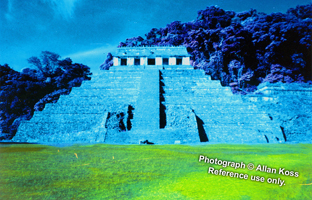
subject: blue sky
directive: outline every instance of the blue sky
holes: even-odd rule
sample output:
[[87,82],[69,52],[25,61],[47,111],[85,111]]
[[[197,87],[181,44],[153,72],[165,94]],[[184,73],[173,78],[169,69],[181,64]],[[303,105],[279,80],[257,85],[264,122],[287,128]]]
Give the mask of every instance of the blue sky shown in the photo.
[[142,36],[153,28],[160,28],[173,21],[179,21],[186,22],[196,19],[198,10],[202,10],[211,5],[217,5],[225,10],[233,10],[237,12],[248,10],[253,7],[258,11],[267,13],[278,12],[285,12],[289,8],[310,3],[310,0],[264,0],[260,1],[242,0],[179,0],[175,1],[161,0],[60,0],[0,0],[0,64],[6,63],[17,71],[29,66],[26,59],[32,56],[38,56],[41,52],[46,50],[59,54],[63,58],[70,57],[75,62],[82,63],[90,66],[92,71],[96,72],[105,59],[108,52],[114,52],[119,43],[129,37]]

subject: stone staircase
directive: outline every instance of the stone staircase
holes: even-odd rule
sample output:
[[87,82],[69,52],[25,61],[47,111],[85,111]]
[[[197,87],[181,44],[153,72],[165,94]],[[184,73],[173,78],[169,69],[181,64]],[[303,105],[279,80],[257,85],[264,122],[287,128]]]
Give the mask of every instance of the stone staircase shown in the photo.
[[144,130],[142,131],[150,130],[154,130],[159,129],[159,70],[144,70],[142,76],[139,92],[137,100],[135,104],[135,109],[133,113],[134,117],[133,124],[133,131]]
[[283,135],[278,125],[273,122],[267,114],[258,110],[256,106],[250,103],[244,103],[239,95],[233,95],[229,87],[222,87],[219,81],[215,80],[210,80],[210,77],[205,75],[203,71],[199,70],[161,70],[163,83],[162,98],[162,103],[166,110],[167,126],[171,126],[168,117],[174,109],[181,107],[190,109],[196,116],[199,134],[199,140],[202,141],[229,143],[264,143],[268,142],[272,143],[284,141]]
[[141,141],[147,141],[160,144],[212,142],[231,143],[252,143],[283,142],[284,138],[278,124],[274,123],[267,114],[258,110],[256,106],[251,103],[244,103],[239,95],[233,95],[229,87],[222,87],[219,81],[212,80],[201,70],[194,70],[191,66],[177,65],[175,66],[162,66],[160,71],[158,68],[152,69],[143,66],[144,69],[120,68],[102,72],[101,74],[92,76],[91,81],[84,81],[81,87],[73,88],[70,94],[61,96],[57,103],[47,104],[44,110],[35,113],[31,120],[22,122],[17,133],[11,141],[18,142],[96,142],[130,144],[137,144]]

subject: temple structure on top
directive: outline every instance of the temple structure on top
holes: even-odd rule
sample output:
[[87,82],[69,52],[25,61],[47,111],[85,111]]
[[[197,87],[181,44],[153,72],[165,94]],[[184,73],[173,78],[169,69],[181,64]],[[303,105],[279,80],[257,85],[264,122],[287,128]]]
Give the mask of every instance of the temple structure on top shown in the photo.
[[113,54],[113,62],[114,67],[119,66],[126,66],[138,69],[145,69],[149,68],[156,69],[162,69],[166,66],[185,65],[190,65],[190,56],[187,51],[185,47],[157,46],[153,47],[124,47],[118,48],[115,54]]

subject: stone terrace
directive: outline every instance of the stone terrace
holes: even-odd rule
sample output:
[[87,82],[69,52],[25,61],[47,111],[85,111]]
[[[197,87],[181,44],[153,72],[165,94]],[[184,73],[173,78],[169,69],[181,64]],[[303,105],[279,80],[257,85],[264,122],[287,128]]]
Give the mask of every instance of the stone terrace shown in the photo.
[[[209,142],[232,143],[268,143],[284,142],[285,138],[278,124],[274,123],[266,113],[259,111],[255,105],[249,102],[243,102],[240,96],[232,94],[229,87],[222,87],[219,81],[213,80],[201,70],[195,70],[189,64],[189,57],[184,53],[175,59],[171,57],[167,60],[159,58],[157,52],[153,53],[151,48],[145,51],[154,56],[150,58],[145,54],[138,65],[133,65],[138,59],[135,53],[133,58],[123,57],[120,48],[114,59],[115,65],[110,70],[101,72],[101,74],[92,76],[91,81],[85,81],[81,87],[73,88],[70,94],[61,96],[57,103],[47,104],[45,109],[40,112],[36,112],[31,120],[22,122],[16,135],[12,140],[16,142],[53,142],[57,143],[68,142],[94,142],[128,144],[137,144],[147,141],[157,144],[175,144]],[[172,52],[176,55],[180,52],[173,48]],[[119,63],[125,62],[124,66]]]

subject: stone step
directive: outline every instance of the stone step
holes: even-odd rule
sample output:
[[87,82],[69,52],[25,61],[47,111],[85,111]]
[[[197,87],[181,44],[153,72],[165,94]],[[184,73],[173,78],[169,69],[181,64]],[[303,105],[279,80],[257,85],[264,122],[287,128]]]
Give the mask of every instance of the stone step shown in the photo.
[[205,75],[199,74],[184,74],[186,75],[182,74],[181,75],[179,74],[169,74],[167,75],[163,75],[159,78],[162,80],[170,80],[174,81],[189,80],[196,80],[200,79],[203,80],[208,81],[207,77],[203,76]]
[[143,74],[134,74],[124,75],[120,74],[114,75],[109,74],[106,76],[97,76],[88,81],[84,81],[87,82],[97,82],[101,81],[99,82],[107,81],[105,82],[112,81],[127,81],[136,80],[140,80],[140,79],[142,75]]
[[[193,79],[189,78],[183,79],[178,79],[174,80],[170,78],[171,79],[161,80],[161,82],[166,86],[170,86],[175,87],[173,86],[189,85],[200,86],[210,88],[218,88],[222,87],[222,86],[219,81],[210,81],[203,79],[205,78]],[[224,88],[228,88],[230,87],[226,87]]]
[[82,106],[89,105],[97,105],[110,104],[114,102],[117,104],[117,103],[121,104],[122,103],[127,104],[133,102],[134,102],[137,100],[137,96],[127,97],[107,96],[97,97],[99,96],[77,96],[77,98],[71,97],[73,98],[66,98],[60,99],[59,98],[58,103],[63,104],[67,106],[82,105]]
[[180,76],[175,77],[162,77],[161,80],[164,84],[165,83],[167,82],[168,84],[171,83],[181,82],[182,81],[194,83],[200,83],[213,84],[217,84],[217,83],[221,85],[219,80],[207,80],[207,78],[203,76],[196,77],[188,76]]
[[112,71],[114,72],[109,72],[105,73],[95,76],[91,77],[91,81],[96,81],[108,79],[123,79],[140,78],[142,76],[142,72],[132,72]]
[[207,81],[207,77],[205,75],[198,73],[194,74],[164,74],[160,76],[162,77],[159,77],[163,80],[177,80],[181,79],[192,80],[203,80]]
[[[165,93],[161,93],[161,96],[166,100],[175,99],[179,99],[180,96],[180,99],[182,94],[182,96],[185,100],[186,97],[188,99],[197,101],[196,98],[199,98],[199,100],[202,100],[214,98],[221,99],[224,101],[230,101],[234,99],[240,99],[242,102],[242,98],[238,95],[230,94],[228,92],[226,96],[224,93],[216,93],[212,94],[212,93],[198,94],[194,96],[194,92],[188,91],[189,92],[185,92],[181,91],[181,94],[178,94],[173,92],[173,90],[167,90],[169,91],[165,91]],[[195,89],[194,91],[196,91]],[[199,89],[198,91],[200,91]]]
[[171,88],[186,86],[194,86],[206,88],[231,88],[229,87],[224,87],[219,83],[221,82],[215,81],[217,82],[213,81],[193,80],[184,80],[180,79],[182,80],[170,81],[160,81],[162,82],[162,86],[173,87]]
[[166,83],[174,83],[183,81],[193,83],[197,83],[195,82],[201,83],[199,82],[204,83],[208,81],[204,78],[206,77],[191,77],[193,76],[185,77],[180,76],[182,77],[177,76],[179,77],[161,77],[161,82]]
[[104,112],[104,111],[99,113],[93,112],[95,113],[84,113],[72,114],[74,113],[67,114],[61,113],[63,114],[57,113],[41,113],[38,115],[37,115],[28,121],[34,123],[54,122],[59,123],[90,123],[94,121],[97,121],[103,116]]
[[127,101],[128,102],[109,101],[105,102],[101,101],[102,102],[97,102],[93,103],[85,102],[84,103],[74,102],[73,104],[69,104],[51,103],[45,105],[45,109],[42,111],[36,111],[34,112],[34,116],[45,114],[75,114],[84,113],[88,114],[97,113],[102,113],[105,111],[109,111],[109,112],[113,111],[117,104],[118,105],[122,106],[123,105],[129,106],[127,105],[134,105],[135,101],[131,102]]
[[257,124],[263,122],[269,122],[270,120],[269,116],[267,114],[263,113],[211,113],[213,112],[208,113],[204,113],[196,112],[196,109],[195,111],[196,115],[206,124],[214,124],[233,123],[240,123]]
[[199,79],[208,80],[206,76],[198,73],[193,73],[195,74],[167,74],[161,75],[160,79],[165,80],[176,80],[183,79],[183,80],[185,79],[190,80],[188,79],[193,80],[191,79],[195,80]]
[[[232,90],[231,92],[231,88],[226,87],[210,88],[205,87],[201,86],[193,86],[189,88],[185,87],[184,88],[190,89],[192,91],[198,91],[207,93],[211,93],[215,94],[216,93],[222,93],[226,95],[233,95]],[[165,91],[181,91],[181,87],[176,87],[172,88],[168,87],[169,90],[165,87]]]
[[177,108],[181,107],[182,108],[188,108],[186,109],[194,110],[195,114],[200,113],[204,113],[202,114],[209,113],[215,114],[218,113],[227,113],[225,114],[234,113],[261,113],[263,114],[267,112],[265,112],[252,105],[246,105],[239,103],[231,103],[233,102],[227,103],[217,102],[209,104],[198,105],[198,103],[197,102],[186,104],[180,104],[176,103],[174,104],[162,103],[164,102],[160,103],[167,109]]
[[275,130],[280,130],[279,125],[278,123],[275,123],[272,121],[268,122],[252,123],[224,123],[212,124],[204,123],[203,126],[206,129],[204,130],[209,130],[210,128],[219,129],[221,130],[226,129],[227,130],[232,128],[249,130],[254,129],[265,131],[271,131],[271,129],[277,131]]
[[100,87],[81,88],[72,90],[73,91],[69,94],[72,95],[73,93],[73,95],[89,93],[92,94],[92,93],[97,94],[101,94],[109,92],[114,92],[117,94],[123,94],[122,90],[126,94],[136,91],[140,90],[139,89],[138,87],[127,86],[123,87],[119,87],[111,86],[105,87],[98,86]]
[[139,92],[139,90],[135,88],[130,88],[118,89],[120,88],[114,89],[108,88],[104,88],[102,89],[78,90],[76,90],[68,95],[63,97],[76,98],[78,97],[76,96],[97,96],[100,98],[102,98],[110,96],[125,96],[123,97],[137,95]]
[[56,133],[73,133],[83,131],[87,131],[91,129],[91,127],[92,127],[98,124],[98,121],[93,121],[89,123],[78,123],[74,122],[70,123],[54,122],[42,122],[34,123],[26,121],[22,123],[21,124],[18,129],[19,132],[31,132],[35,133],[39,135],[46,135]]
[[[255,105],[241,104],[225,104],[221,103],[223,104],[208,104],[210,105],[204,104],[199,104],[181,105],[182,108],[183,107],[187,107],[195,111],[195,113],[266,113],[263,111],[259,111],[257,107]],[[166,104],[166,108],[179,107],[180,107],[181,106],[174,105]]]
[[80,96],[84,95],[89,96],[99,96],[118,95],[129,95],[136,94],[140,91],[139,90],[138,88],[130,87],[119,88],[109,87],[95,87],[97,88],[92,88],[86,89],[88,88],[83,88],[72,90],[72,92],[67,96]]
[[122,79],[118,80],[112,79],[100,80],[96,82],[92,82],[92,81],[89,82],[84,84],[80,87],[78,88],[88,88],[104,86],[116,86],[121,87],[131,85],[135,86],[136,85],[139,83],[140,79],[139,78],[137,79],[130,79],[132,80],[126,79],[127,80]]
[[204,97],[206,98],[202,100],[198,100],[199,98],[200,97],[190,98],[185,98],[182,97],[178,98],[167,98],[165,102],[162,101],[162,104],[166,106],[169,105],[189,105],[196,104],[199,102],[203,103],[204,104],[213,104],[221,102],[222,103],[226,103],[234,105],[238,105],[242,103],[243,102],[239,99],[234,99],[230,101],[227,100],[229,99],[222,97],[214,98],[210,98]]
[[108,74],[106,75],[98,76],[93,79],[91,79],[91,81],[95,81],[112,80],[116,80],[125,79],[123,80],[132,79],[140,79],[142,75],[143,74]]
[[283,136],[278,124],[270,123],[259,123],[257,124],[242,124],[238,125],[232,124],[221,124],[217,125],[205,124],[203,126],[209,140],[209,142],[222,142],[239,141],[243,141],[242,143],[252,140],[248,142],[254,142],[267,143],[268,141],[271,143],[284,142]]
[[88,87],[101,84],[105,85],[111,83],[117,83],[115,84],[124,83],[136,83],[140,82],[141,77],[107,77],[105,78],[92,80],[87,82],[85,82],[80,86],[83,87],[87,86]]
[[173,81],[171,80],[160,80],[161,85],[163,86],[167,86],[184,85],[205,85],[210,86],[208,85],[213,85],[217,87],[219,86],[216,84],[211,84],[207,83],[207,81],[203,79],[197,79],[199,80],[191,79],[178,79]]
[[257,105],[250,103],[242,102],[239,104],[234,104],[231,102],[226,102],[218,101],[212,104],[205,104],[201,102],[197,101],[199,102],[191,102],[187,104],[172,104],[164,102],[162,102],[168,105],[168,106],[183,107],[189,107],[189,105],[190,105],[195,108],[202,109],[213,109],[217,108],[224,109],[231,108],[238,109],[242,107],[243,108],[250,109],[254,109],[258,108]]
[[168,90],[164,91],[163,95],[169,95],[167,96],[174,95],[175,95],[183,97],[199,97],[201,96],[209,98],[214,97],[218,97],[222,96],[227,97],[233,96],[233,94],[229,92],[225,92],[214,90],[216,91],[215,93],[211,92],[207,92],[207,90],[201,89],[185,89],[183,90]]
[[135,75],[139,74],[142,74],[143,72],[144,71],[133,70],[117,71],[109,70],[105,70],[100,72],[96,75],[93,76],[96,77],[97,77],[109,75],[114,75],[118,74],[124,76],[122,75],[137,74]]
[[189,65],[190,66],[175,65],[165,65],[164,64],[163,69],[168,70],[194,70],[194,67],[193,67]]
[[251,114],[255,113],[260,114],[260,113],[265,114],[265,112],[264,111],[260,111],[256,108],[253,109],[251,108],[240,106],[242,107],[235,106],[234,108],[230,108],[222,109],[217,107],[213,108],[199,108],[191,106],[192,110],[194,110],[196,114],[212,115],[224,113],[224,114],[228,114],[228,115],[236,113],[243,114]]
[[213,87],[199,86],[195,84],[178,84],[176,85],[168,85],[162,86],[162,88],[164,91],[168,90],[172,91],[176,91],[178,92],[185,89],[199,90],[203,90],[210,91],[214,92],[218,90],[218,91],[231,92],[231,89],[227,87],[220,87],[222,86],[217,87]]
[[176,70],[161,70],[161,76],[167,76],[171,75],[173,76],[190,75],[205,75],[205,72],[202,70],[187,69],[183,70],[178,69]]
[[131,103],[131,102],[135,102],[137,98],[137,96],[136,95],[128,96],[122,95],[124,96],[116,96],[112,95],[110,96],[101,96],[103,97],[97,96],[73,96],[61,97],[58,101],[58,103],[66,105],[90,105],[105,104],[109,104],[113,102],[118,103],[132,104]]
[[210,94],[212,93],[203,93],[205,94],[195,93],[186,92],[184,93],[182,92],[178,94],[176,93],[164,93],[160,96],[162,96],[166,102],[171,103],[174,101],[179,101],[179,99],[183,100],[187,100],[189,102],[199,102],[203,101],[207,103],[208,102],[212,101],[212,102],[216,101],[215,98],[218,101],[222,101],[226,102],[236,100],[242,102],[242,100],[239,96],[235,95],[229,95],[231,94],[225,95],[222,93]]
[[223,87],[217,88],[207,88],[203,87],[191,86],[180,87],[176,86],[177,87],[172,88],[169,86],[163,86],[164,94],[169,94],[167,95],[174,94],[178,95],[187,93],[194,94],[213,95],[220,95],[233,96],[233,93],[232,93],[230,88],[221,88]]
[[227,129],[223,128],[223,129],[208,127],[204,127],[207,137],[209,142],[224,143],[267,143],[267,142],[264,135],[260,133],[259,132],[256,128],[240,128],[236,126],[232,126]]
[[80,97],[71,101],[70,104],[65,104],[61,102],[63,101],[67,101],[67,98],[65,98],[61,101],[59,101],[55,103],[48,103],[45,105],[45,109],[42,111],[37,111],[40,112],[45,112],[46,110],[53,109],[64,109],[67,107],[84,107],[88,108],[97,107],[110,107],[116,105],[133,105],[137,98],[137,96],[133,96],[133,97],[125,99],[124,97],[109,97],[99,101],[98,98],[94,97]]
[[87,114],[96,113],[101,113],[106,110],[110,110],[108,109],[112,106],[110,105],[71,105],[69,106],[61,104],[60,106],[50,105],[48,103],[43,111],[38,111],[34,113],[34,116],[38,114],[47,114],[51,113],[55,114],[59,113],[60,114],[68,114],[89,113]]
[[112,75],[114,74],[107,74],[106,76],[102,75],[103,76],[98,76],[94,77],[90,80],[89,80],[85,82],[90,82],[107,81],[118,81],[123,79],[126,80],[136,80],[141,78],[142,74],[125,74],[127,75],[118,74]]

